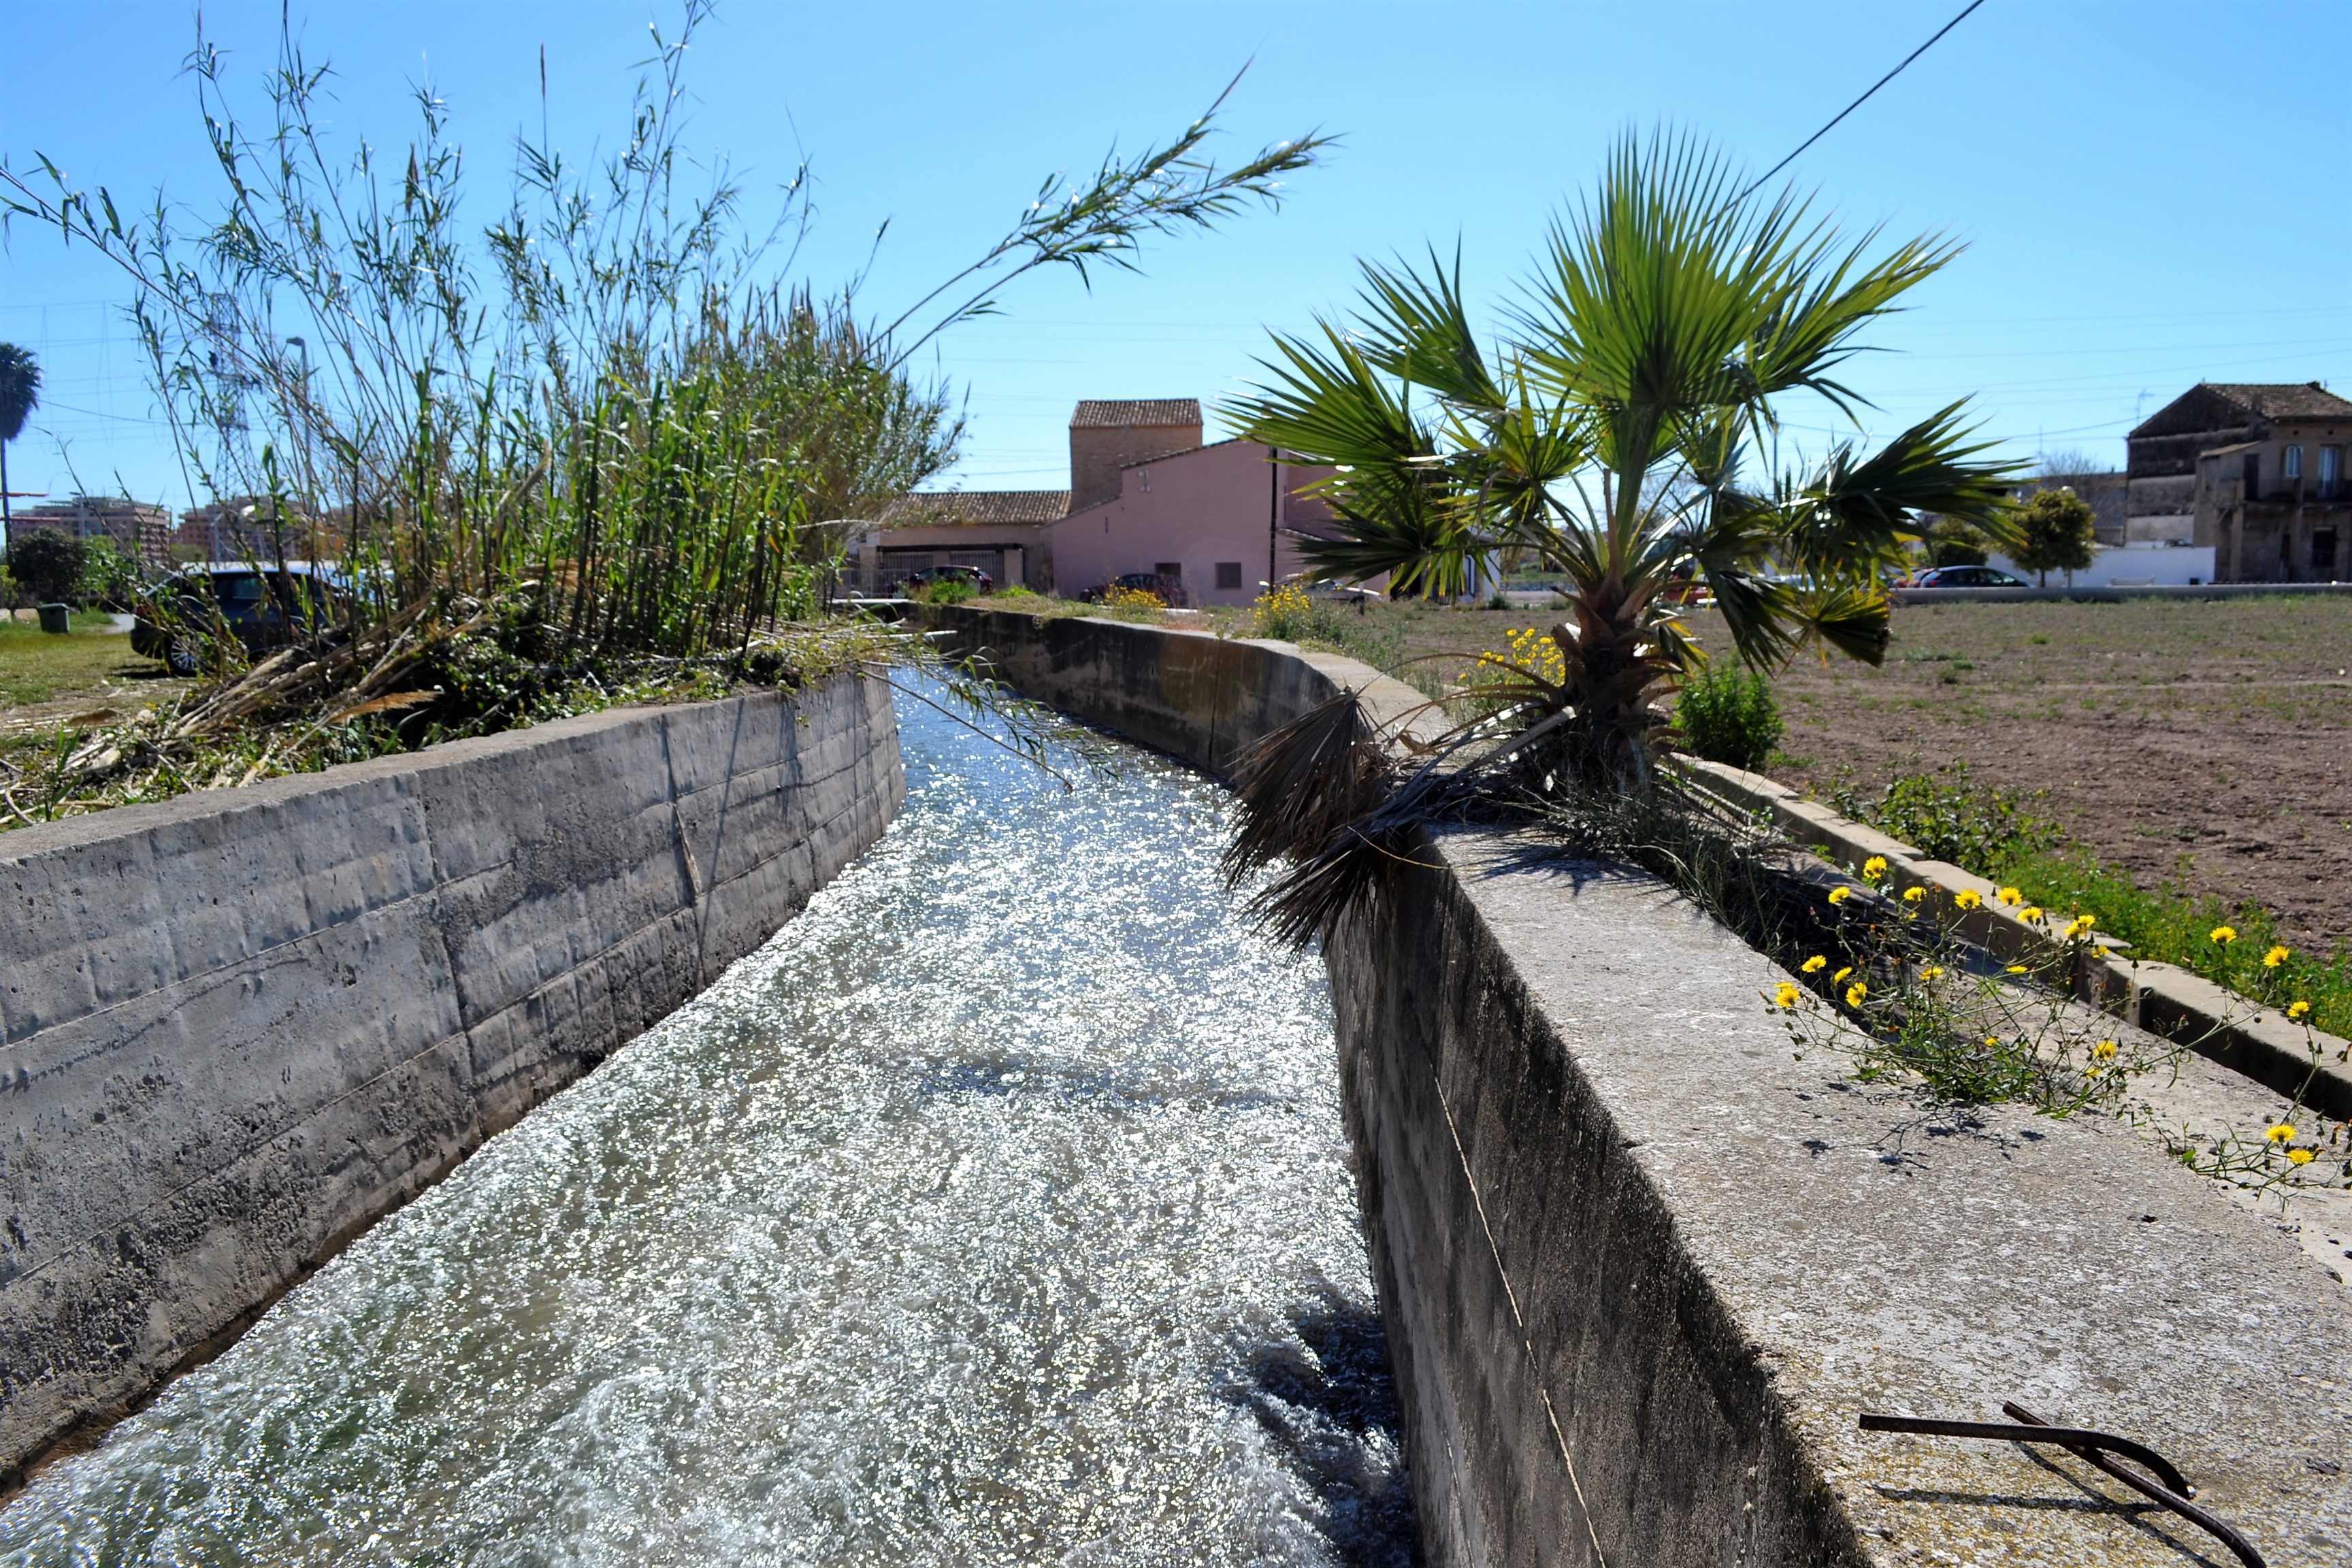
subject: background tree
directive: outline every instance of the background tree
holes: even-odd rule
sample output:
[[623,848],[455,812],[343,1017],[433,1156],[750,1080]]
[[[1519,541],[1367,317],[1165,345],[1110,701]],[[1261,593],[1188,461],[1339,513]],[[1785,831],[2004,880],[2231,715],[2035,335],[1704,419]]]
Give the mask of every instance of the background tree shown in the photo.
[[1982,531],[1969,524],[1946,518],[1932,516],[1922,519],[1922,541],[1929,566],[1981,565],[1988,560],[1990,542]]
[[2086,568],[2094,563],[2095,514],[2092,507],[2068,488],[2040,490],[2017,510],[2016,539],[2009,552],[2021,569],[2037,573],[2043,586],[2052,570],[2069,572]]
[[29,527],[26,534],[10,539],[6,552],[9,574],[22,589],[37,603],[68,601],[73,597],[86,565],[86,553],[82,540],[49,527]]
[[13,528],[6,468],[6,447],[21,435],[31,414],[37,407],[41,376],[39,366],[29,351],[12,343],[0,342],[0,539],[5,539]]

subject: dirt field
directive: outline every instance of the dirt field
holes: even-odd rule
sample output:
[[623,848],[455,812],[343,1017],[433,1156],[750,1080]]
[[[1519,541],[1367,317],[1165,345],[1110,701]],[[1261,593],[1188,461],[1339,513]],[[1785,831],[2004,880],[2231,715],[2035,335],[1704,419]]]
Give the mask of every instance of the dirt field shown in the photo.
[[[1882,669],[1807,656],[1775,682],[1789,727],[1776,776],[1825,792],[1847,768],[1858,787],[1874,788],[1896,771],[1933,770],[1963,759],[1979,781],[2046,794],[2043,808],[2083,845],[2150,886],[2182,869],[2190,889],[2263,902],[2279,914],[2296,944],[2324,949],[2352,934],[2352,596],[2104,605],[2042,603],[1898,608],[1890,656]],[[1500,645],[1505,627],[1540,623],[1540,611],[1384,611],[1416,648],[1470,650]],[[1726,646],[1720,621],[1702,612],[1696,626],[1711,648]]]

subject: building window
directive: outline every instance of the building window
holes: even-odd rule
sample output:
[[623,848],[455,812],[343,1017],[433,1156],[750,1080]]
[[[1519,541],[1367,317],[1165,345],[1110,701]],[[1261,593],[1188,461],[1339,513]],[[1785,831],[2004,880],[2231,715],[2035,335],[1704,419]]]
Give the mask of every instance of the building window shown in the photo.
[[2258,453],[2248,453],[2242,459],[2242,468],[2243,499],[2250,500],[2259,498],[2260,459]]
[[2341,480],[2342,448],[2334,445],[2320,447],[2318,461],[2318,494],[2321,499],[2334,499],[2337,493]]
[[1180,563],[1155,563],[1154,572],[1164,581],[1171,584],[1178,584],[1181,583],[1182,570]]
[[1243,584],[1243,563],[1236,562],[1220,562],[1215,564],[1215,587],[1221,591],[1239,591]]
[[2284,451],[2284,464],[2283,476],[2285,480],[2292,481],[2301,479],[2303,470],[2303,447],[2299,445],[2288,445]]

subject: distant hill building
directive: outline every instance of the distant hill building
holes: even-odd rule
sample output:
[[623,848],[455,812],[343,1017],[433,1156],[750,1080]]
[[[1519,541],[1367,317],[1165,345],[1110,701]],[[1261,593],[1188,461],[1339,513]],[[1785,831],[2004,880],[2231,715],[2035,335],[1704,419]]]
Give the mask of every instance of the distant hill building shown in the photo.
[[163,507],[120,497],[77,496],[69,500],[18,509],[13,512],[13,529],[18,533],[34,529],[47,529],[84,539],[106,537],[125,553],[158,564],[168,558],[172,522],[172,513]]
[[233,496],[182,511],[177,537],[182,554],[214,562],[249,561],[268,563],[281,548],[287,560],[325,559],[335,554],[336,545],[324,531],[300,516],[289,515],[281,528],[276,521],[276,503],[268,496]]
[[2129,435],[2126,533],[2129,542],[2161,541],[2214,548],[2216,581],[2342,581],[2352,577],[2352,493],[2345,471],[2346,449],[2352,445],[2352,403],[2315,384],[2200,384],[2142,423]]

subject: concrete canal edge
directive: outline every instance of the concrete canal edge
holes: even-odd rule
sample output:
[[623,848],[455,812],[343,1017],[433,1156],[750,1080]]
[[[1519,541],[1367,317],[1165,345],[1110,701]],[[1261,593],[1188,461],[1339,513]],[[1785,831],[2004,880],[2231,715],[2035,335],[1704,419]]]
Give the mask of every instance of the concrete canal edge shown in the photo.
[[19,1466],[79,1422],[114,1415],[180,1364],[202,1357],[350,1238],[709,984],[728,964],[756,948],[886,829],[906,795],[887,683],[852,674],[790,696],[768,692],[701,704],[618,710],[241,788],[91,815],[0,836],[0,1178],[10,1213],[0,1244],[0,1475]]
[[[1998,1561],[2105,1564],[2226,1560],[2220,1544],[2160,1512],[2116,1505],[2019,1447],[1858,1433],[1862,1410],[1998,1420],[2008,1398],[2047,1418],[2129,1435],[2170,1458],[2277,1564],[2352,1561],[2352,1294],[2298,1247],[2124,1125],[1923,1106],[1899,1088],[1855,1083],[1818,1050],[1800,1058],[1759,997],[1781,972],[1648,876],[1559,860],[1536,843],[1467,832],[1435,838],[1391,899],[1349,926],[1327,953],[1360,1199],[1394,1369],[1424,1554],[1433,1564],[1806,1564]],[[1347,684],[1391,716],[1410,710],[1415,694],[1350,660],[1152,626],[950,608],[931,616],[1024,694],[1218,772],[1251,740]]]

